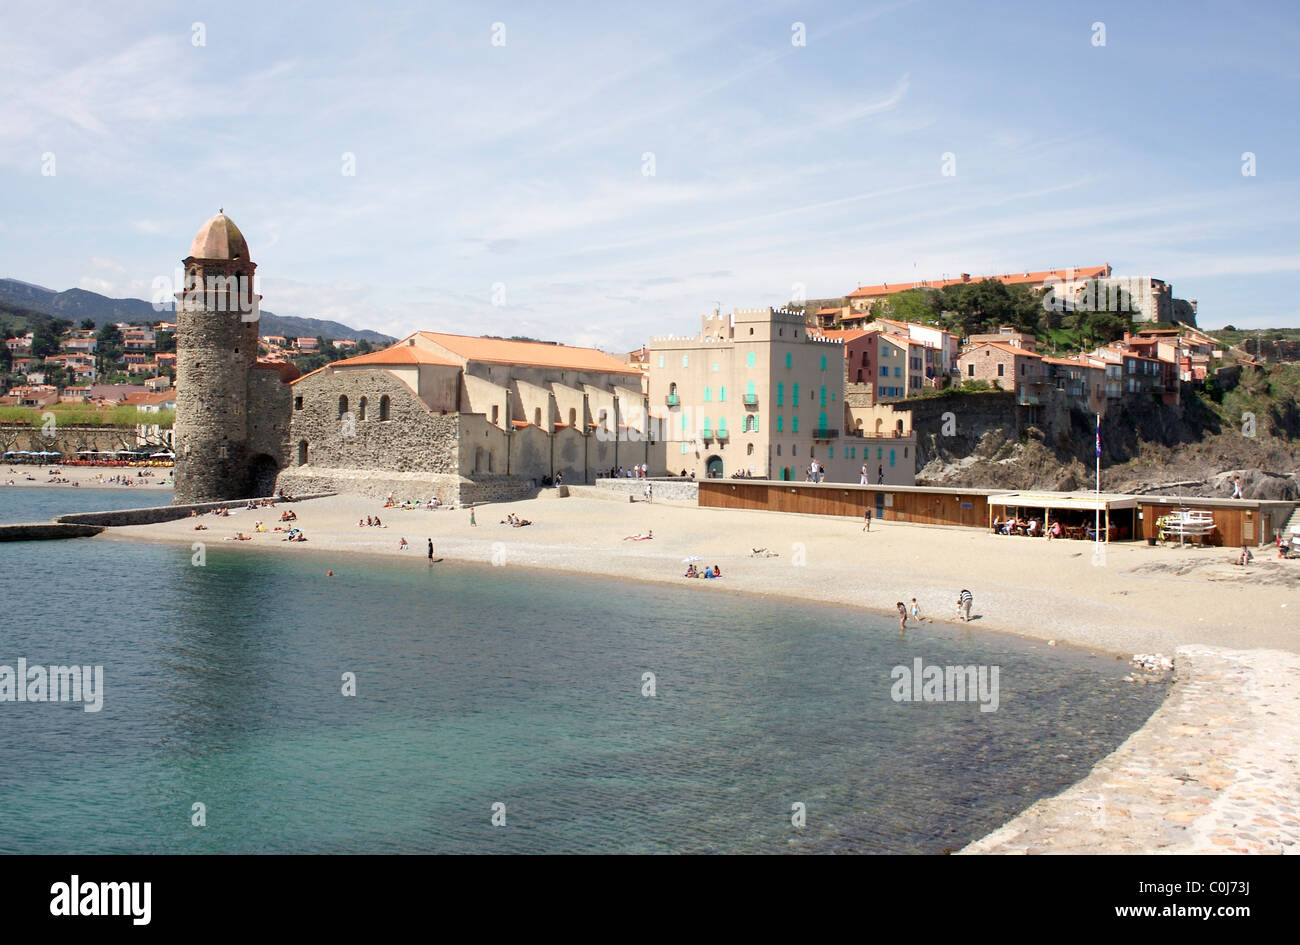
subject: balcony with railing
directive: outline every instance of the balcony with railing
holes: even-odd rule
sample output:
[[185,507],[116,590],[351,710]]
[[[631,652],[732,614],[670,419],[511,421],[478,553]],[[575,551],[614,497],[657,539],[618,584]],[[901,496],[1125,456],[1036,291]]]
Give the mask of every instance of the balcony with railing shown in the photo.
[[680,400],[678,395],[674,393],[666,395],[665,401],[668,407],[673,407],[679,406]]
[[751,409],[756,409],[759,404],[759,397],[755,394],[745,394],[743,397],[743,402],[745,407]]
[[837,438],[840,432],[838,429],[828,428],[815,428],[813,431],[813,440],[828,440]]

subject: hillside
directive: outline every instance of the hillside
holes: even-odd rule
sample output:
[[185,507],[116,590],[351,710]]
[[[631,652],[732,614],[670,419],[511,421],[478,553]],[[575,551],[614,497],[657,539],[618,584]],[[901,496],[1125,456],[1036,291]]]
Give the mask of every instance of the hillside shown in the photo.
[[[0,279],[0,318],[13,329],[31,329],[35,315],[64,319],[78,325],[85,319],[93,320],[97,328],[108,322],[154,322],[168,319],[174,308],[170,304],[160,312],[149,302],[137,299],[114,299],[82,289],[72,289],[58,292],[13,279]],[[329,339],[345,339],[366,340],[379,345],[391,344],[395,339],[374,331],[355,329],[335,321],[297,316],[280,316],[262,309],[260,334],[293,337],[323,337]]]
[[[1176,408],[1146,400],[1126,401],[1103,420],[1102,489],[1113,492],[1177,492],[1189,496],[1230,496],[1233,476],[1240,475],[1247,498],[1300,500],[1300,364],[1276,364],[1258,368],[1248,366],[1226,370],[1202,392],[1184,387],[1184,402]],[[918,484],[988,488],[1090,490],[1095,484],[1094,418],[1076,413],[1054,424],[1018,427],[1013,397],[1008,394],[959,394],[913,410],[918,437]],[[969,419],[969,434],[944,437],[934,421],[941,409]],[[1255,417],[1253,431],[1247,421],[1248,415]]]

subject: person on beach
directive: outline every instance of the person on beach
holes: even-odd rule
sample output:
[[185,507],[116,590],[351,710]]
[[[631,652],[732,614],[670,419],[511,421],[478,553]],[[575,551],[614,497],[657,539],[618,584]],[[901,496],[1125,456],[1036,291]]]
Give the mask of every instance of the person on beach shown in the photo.
[[973,602],[973,595],[969,590],[963,589],[960,593],[957,604],[958,606],[958,614],[964,622],[968,622],[970,618],[970,613]]
[[916,598],[912,598],[910,608],[910,616],[915,622],[920,623],[922,620],[919,615],[919,607]]
[[1253,555],[1245,544],[1242,544],[1241,553],[1235,563],[1240,566],[1244,566],[1250,563],[1253,559]]
[[902,601],[896,603],[896,607],[899,614],[900,624],[900,633],[906,630],[906,621],[908,616],[906,607]]
[[872,515],[871,509],[868,507],[864,512],[864,524],[863,531],[868,532],[869,534]]
[[427,559],[431,562],[433,558],[433,545],[430,537],[427,541]]
[[475,515],[475,511],[473,506],[471,506],[470,511],[470,526],[475,527],[477,526]]
[[1239,476],[1234,476],[1233,483],[1233,491],[1232,498],[1237,499],[1243,499],[1243,495],[1240,478]]
[[408,549],[408,541],[403,537],[399,539],[399,550],[404,551]]

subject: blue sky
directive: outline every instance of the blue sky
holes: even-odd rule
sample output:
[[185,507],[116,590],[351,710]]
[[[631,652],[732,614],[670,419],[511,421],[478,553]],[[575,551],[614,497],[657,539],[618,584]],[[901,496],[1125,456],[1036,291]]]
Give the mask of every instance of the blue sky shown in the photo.
[[[411,4],[235,3],[7,6],[0,21],[0,276],[148,299],[154,278],[172,275],[199,225],[222,205],[248,238],[267,310],[335,319],[395,335],[418,329],[535,336],[626,351],[659,334],[694,331],[703,310],[781,304],[802,284],[811,298],[841,295],[863,283],[1108,263],[1119,273],[1169,279],[1177,296],[1198,299],[1203,326],[1299,326],[1300,209],[1300,6],[1292,3],[913,3]],[[1255,154],[1256,175],[1242,176],[1243,152]],[[343,174],[344,153],[355,155],[355,176]],[[942,174],[944,153],[955,156],[955,175]],[[806,45],[794,45],[794,23],[805,25]]]

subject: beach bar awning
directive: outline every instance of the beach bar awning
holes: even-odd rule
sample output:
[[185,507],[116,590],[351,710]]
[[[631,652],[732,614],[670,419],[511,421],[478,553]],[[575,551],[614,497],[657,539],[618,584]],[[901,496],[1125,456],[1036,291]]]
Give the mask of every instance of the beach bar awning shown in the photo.
[[988,506],[1012,507],[1019,508],[1084,511],[1102,510],[1137,509],[1138,497],[1133,495],[1084,493],[1018,492],[988,496]]

